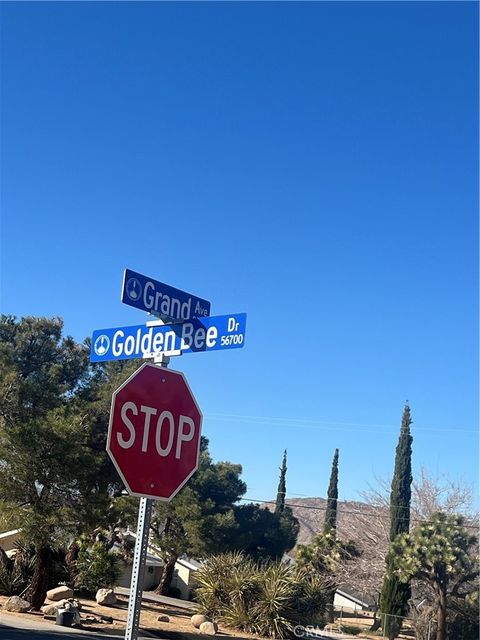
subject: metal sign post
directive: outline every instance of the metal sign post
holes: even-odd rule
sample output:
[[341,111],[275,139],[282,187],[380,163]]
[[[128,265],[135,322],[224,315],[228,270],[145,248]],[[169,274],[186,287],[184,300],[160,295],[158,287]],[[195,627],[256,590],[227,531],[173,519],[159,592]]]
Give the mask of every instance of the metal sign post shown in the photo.
[[[128,606],[125,640],[137,640],[140,620],[142,595],[147,552],[153,504],[153,499],[141,497],[140,499],[134,555]],[[167,367],[170,359],[161,355],[154,358],[154,363],[161,367]]]
[[134,555],[131,580],[125,640],[137,640],[140,618],[144,576],[151,518],[153,500],[149,498],[140,498],[140,502]]
[[[138,369],[113,393],[107,444],[107,451],[122,479],[129,494],[140,496],[138,520],[129,598],[125,640],[137,640],[140,621],[141,605],[149,535],[154,499],[170,501],[197,469],[199,463],[202,413],[182,372],[169,370],[162,373],[157,368],[168,367],[169,357],[191,352],[229,349],[243,347],[245,339],[246,313],[210,317],[210,302],[133,271],[125,270],[122,289],[122,302],[149,313],[158,318],[143,325],[112,328],[95,331],[92,337],[90,361],[95,362],[126,359],[153,359],[153,364],[145,363]],[[169,433],[168,443],[162,442],[162,428],[166,422]],[[151,425],[152,417],[156,415],[155,428]],[[176,434],[176,445],[173,449],[173,440]],[[158,467],[158,455],[163,461]]]

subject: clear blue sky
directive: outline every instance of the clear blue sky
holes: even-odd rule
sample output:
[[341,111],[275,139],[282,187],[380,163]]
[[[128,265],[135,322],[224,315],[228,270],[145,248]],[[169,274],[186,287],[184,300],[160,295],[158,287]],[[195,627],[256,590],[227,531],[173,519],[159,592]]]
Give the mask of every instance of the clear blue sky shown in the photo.
[[478,92],[478,5],[472,2],[276,3],[24,3],[2,4],[2,311],[19,315],[63,316],[66,332],[81,341],[95,329],[141,323],[147,316],[120,303],[121,270],[128,267],[211,300],[213,314],[248,312],[247,343],[243,350],[187,355],[171,364],[185,372],[205,414],[204,426],[214,457],[242,463],[251,498],[273,497],[284,447],[289,450],[288,495],[325,495],[334,447],[340,447],[340,497],[354,499],[376,476],[390,475],[403,405],[408,398],[413,412],[414,465],[478,484],[477,328]]

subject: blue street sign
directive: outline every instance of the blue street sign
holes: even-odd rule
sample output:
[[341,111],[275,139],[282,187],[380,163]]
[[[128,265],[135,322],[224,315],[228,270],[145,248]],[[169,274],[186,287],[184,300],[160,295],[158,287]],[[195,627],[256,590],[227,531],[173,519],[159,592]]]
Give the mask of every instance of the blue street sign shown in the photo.
[[210,302],[128,269],[125,269],[122,287],[122,302],[134,307],[151,313],[167,321],[184,320],[200,317],[206,317],[210,315]]
[[96,362],[125,359],[150,358],[162,354],[168,355],[180,351],[184,353],[240,348],[244,346],[246,326],[246,313],[193,319],[168,325],[148,326],[144,324],[132,326],[99,330],[94,331],[92,338],[90,360]]

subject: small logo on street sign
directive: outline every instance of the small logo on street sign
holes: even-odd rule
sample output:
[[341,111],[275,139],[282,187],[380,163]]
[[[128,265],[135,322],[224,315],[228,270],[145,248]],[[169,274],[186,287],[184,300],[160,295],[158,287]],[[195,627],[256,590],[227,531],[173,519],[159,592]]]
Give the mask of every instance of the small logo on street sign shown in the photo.
[[126,283],[125,290],[130,300],[135,301],[139,300],[142,294],[142,288],[138,279],[134,278],[130,278]]
[[107,353],[110,347],[110,339],[104,334],[100,334],[96,339],[94,343],[94,350],[97,356],[102,357]]

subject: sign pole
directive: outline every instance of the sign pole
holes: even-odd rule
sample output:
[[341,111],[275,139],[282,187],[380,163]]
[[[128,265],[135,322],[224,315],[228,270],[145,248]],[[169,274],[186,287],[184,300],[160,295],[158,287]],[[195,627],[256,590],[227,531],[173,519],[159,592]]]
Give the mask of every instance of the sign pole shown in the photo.
[[[134,555],[132,570],[125,637],[125,640],[137,640],[140,620],[144,576],[152,511],[153,504],[153,500],[149,498],[141,497],[139,507]],[[161,355],[155,357],[154,362],[160,366],[166,368],[170,359]]]
[[127,625],[126,627],[125,640],[137,640],[140,618],[143,583],[148,543],[149,531],[151,519],[153,499],[141,497],[140,500],[133,565],[128,606]]

